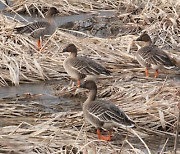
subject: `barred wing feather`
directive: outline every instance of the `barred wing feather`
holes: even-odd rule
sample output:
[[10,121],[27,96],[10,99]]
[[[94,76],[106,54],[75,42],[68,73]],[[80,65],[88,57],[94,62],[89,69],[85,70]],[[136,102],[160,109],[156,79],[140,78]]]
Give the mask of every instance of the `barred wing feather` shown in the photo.
[[97,103],[92,103],[91,106],[88,111],[91,115],[103,122],[112,122],[110,123],[114,122],[118,124],[126,124],[126,122],[128,123],[130,121],[128,117],[126,116],[124,112],[119,109],[119,108],[112,104],[106,103],[102,102],[104,103],[99,102]]
[[168,55],[163,51],[155,46],[148,46],[144,47],[140,49],[139,48],[138,54],[143,58],[146,63],[152,65],[150,64],[159,65],[163,65],[167,67],[170,67],[175,66],[172,62]]
[[25,26],[20,27],[16,27],[15,30],[17,33],[21,34],[25,33],[29,33],[34,37],[38,35],[40,35],[38,36],[42,35],[44,30],[49,26],[50,26],[50,23],[43,21],[39,21],[41,22],[37,22],[31,23]]
[[71,66],[75,68],[77,70],[82,74],[91,75],[97,75],[101,74],[110,75],[110,71],[109,71],[102,66],[91,59],[86,57],[77,57],[71,61]]

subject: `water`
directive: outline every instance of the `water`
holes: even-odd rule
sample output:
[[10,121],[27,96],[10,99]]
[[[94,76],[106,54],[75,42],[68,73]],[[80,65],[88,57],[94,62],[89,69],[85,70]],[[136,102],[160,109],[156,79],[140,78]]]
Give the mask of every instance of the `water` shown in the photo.
[[2,2],[0,0],[0,10],[2,10],[6,8],[6,5]]
[[[14,102],[16,103],[18,109],[21,106],[26,105],[27,108],[24,108],[29,111],[27,112],[31,112],[38,113],[39,110],[40,111],[46,113],[66,112],[71,111],[78,111],[82,110],[81,105],[82,101],[78,98],[73,97],[61,96],[62,97],[56,96],[56,92],[53,88],[59,84],[64,85],[66,84],[59,81],[51,81],[47,82],[41,82],[30,84],[31,83],[26,84],[22,84],[19,86],[5,87],[1,87],[0,90],[0,102],[2,106],[2,107],[6,108],[6,107],[8,103],[10,107]],[[35,105],[35,108],[31,107]]]
[[[53,88],[58,84],[67,85],[63,82],[57,81],[52,81],[50,82],[40,82],[32,84],[23,84],[19,86],[7,87],[0,87],[0,102],[1,108],[5,110],[11,106],[18,110],[22,109],[27,116],[20,117],[16,116],[9,118],[5,117],[7,116],[0,115],[1,119],[0,123],[0,127],[8,126],[12,125],[16,125],[22,122],[22,121],[27,122],[31,124],[35,124],[33,115],[42,114],[51,114],[60,112],[77,111],[82,111],[81,105],[84,100],[80,98],[70,97],[65,97],[61,96],[61,97],[54,95],[56,94]],[[65,23],[85,20],[92,17],[96,15],[104,17],[110,17],[114,16],[115,12],[116,11],[110,10],[111,11],[103,10],[92,13],[88,13],[77,15],[67,16],[61,17],[59,16],[55,17],[55,22],[56,20],[58,26],[64,25]],[[160,152],[162,149],[165,142],[168,137],[164,136],[164,138],[161,136],[151,137],[144,139],[150,149],[155,153]],[[14,14],[6,13],[2,13],[8,17],[17,20],[23,23],[31,22],[39,20],[41,18],[36,18],[23,15]],[[144,151],[146,151],[146,149],[143,150],[144,147],[136,137],[134,140],[132,139],[131,143],[135,143],[137,148],[138,147]],[[172,149],[174,140],[174,138],[169,138],[165,151],[168,149]],[[0,0],[0,11],[7,7]],[[25,97],[28,92],[32,96],[30,99]],[[179,76],[173,79],[179,83]]]
[[[107,25],[107,23],[112,23],[109,21],[99,19],[100,18],[104,19],[106,18],[110,18],[115,16],[116,12],[115,10],[98,10],[100,11],[95,11],[88,13],[83,13],[78,15],[62,16],[58,16],[54,17],[54,18],[56,22],[57,26],[63,28],[78,31],[85,33],[87,33],[93,35],[97,37],[105,38],[110,36],[113,35],[111,31]],[[26,25],[27,24],[30,22],[33,22],[43,20],[42,18],[38,17],[33,17],[26,15],[14,13],[10,13],[3,11],[2,12],[2,14],[8,18],[9,18],[18,22],[20,22]],[[6,9],[6,5],[4,5],[1,1],[0,6],[0,10]],[[72,27],[68,27],[69,25],[67,24],[72,23]],[[88,27],[92,27],[93,28],[93,32],[92,30],[87,28]],[[97,18],[97,23],[96,21],[95,23],[93,17],[95,17],[95,21]],[[79,26],[75,27],[77,26],[74,27],[74,24]]]
[[[99,11],[98,11],[90,13],[85,13],[78,15],[64,16],[60,17],[62,16],[56,16],[55,18],[56,24],[57,22],[58,27],[65,24],[69,22],[72,22],[81,20],[85,20],[89,18],[91,18],[95,15],[108,17],[114,16],[115,12],[114,10],[101,10]],[[33,22],[35,21],[42,20],[42,18],[35,17],[31,17],[26,15],[22,15],[4,12],[3,11],[3,15],[5,15],[5,16],[14,20],[16,20],[23,23]],[[0,11],[6,8],[6,5],[2,2],[0,2]],[[10,2],[7,4],[11,4]]]
[[15,97],[21,95],[25,93],[30,93],[34,94],[41,93],[47,95],[47,94],[49,95],[53,95],[53,92],[52,92],[50,84],[42,82],[38,83],[30,84],[23,84],[20,86],[5,87],[1,87],[0,92],[0,99],[5,98],[11,97]]

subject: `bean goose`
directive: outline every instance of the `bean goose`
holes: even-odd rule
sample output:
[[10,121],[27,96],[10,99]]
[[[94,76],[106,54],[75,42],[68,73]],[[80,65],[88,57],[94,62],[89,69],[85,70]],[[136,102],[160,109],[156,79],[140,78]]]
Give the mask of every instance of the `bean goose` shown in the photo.
[[83,56],[77,56],[77,48],[74,44],[70,44],[65,48],[64,47],[63,52],[70,52],[70,55],[64,60],[63,64],[64,68],[68,74],[71,78],[77,81],[77,85],[79,86],[80,84],[80,80],[83,79],[88,76],[96,76],[102,74],[109,76],[110,75],[110,71],[105,68],[101,65],[97,63],[93,60],[87,57]]
[[[85,119],[91,124],[97,128],[97,131],[98,139],[109,141],[111,140],[111,131],[114,126],[120,126],[122,125],[128,127],[133,127],[135,123],[118,107],[111,103],[103,100],[96,100],[97,87],[95,82],[91,80],[85,80],[80,86],[80,88],[84,88],[89,90],[89,92],[87,100],[84,102],[83,107],[83,111]],[[108,130],[109,130],[108,135],[109,136],[102,136],[100,130],[100,128],[104,128]]]
[[23,34],[27,33],[31,36],[36,39],[38,39],[37,42],[38,49],[42,48],[41,47],[41,38],[46,35],[52,35],[55,31],[57,27],[56,23],[53,18],[53,14],[54,15],[58,13],[60,12],[54,7],[51,7],[48,11],[45,19],[41,21],[34,22],[24,26],[20,27],[16,27],[14,30],[15,32],[19,34]]
[[163,68],[163,67],[169,69],[174,68],[176,67],[174,63],[172,62],[170,58],[164,51],[160,49],[152,43],[152,41],[149,35],[145,33],[144,32],[141,36],[136,39],[136,41],[143,41],[144,45],[144,46],[139,49],[136,54],[137,61],[138,61],[141,66],[146,68],[145,71],[146,77],[150,76],[149,75],[148,69],[151,68],[155,70],[155,76],[154,74],[155,79],[157,77],[159,73],[158,74],[158,69]]

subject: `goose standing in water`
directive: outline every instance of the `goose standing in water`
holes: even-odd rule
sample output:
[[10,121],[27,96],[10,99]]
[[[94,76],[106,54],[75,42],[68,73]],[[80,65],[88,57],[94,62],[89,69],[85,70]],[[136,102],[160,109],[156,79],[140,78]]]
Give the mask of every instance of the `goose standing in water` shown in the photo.
[[140,41],[144,43],[144,46],[142,47],[137,51],[136,56],[137,60],[141,66],[146,68],[145,73],[147,78],[149,75],[148,69],[151,68],[155,70],[155,72],[154,77],[156,78],[157,77],[159,73],[158,74],[158,69],[163,68],[171,69],[176,67],[175,65],[170,58],[164,51],[160,49],[152,43],[152,41],[149,35],[145,33],[144,32],[141,36],[136,39],[137,45],[138,47],[138,42]]
[[63,49],[63,52],[70,52],[70,55],[64,60],[63,65],[65,70],[71,78],[77,81],[77,85],[79,88],[80,84],[80,80],[86,78],[84,77],[91,76],[96,77],[98,75],[103,74],[108,76],[110,75],[110,71],[105,68],[99,64],[97,63],[93,60],[87,57],[83,56],[77,56],[77,47],[73,44],[68,44],[66,48]]
[[24,33],[30,34],[30,36],[34,37],[32,38],[38,39],[37,42],[38,49],[42,48],[41,47],[41,39],[46,35],[51,35],[55,32],[57,27],[56,23],[53,18],[54,15],[60,12],[54,7],[51,7],[48,11],[45,19],[41,21],[34,22],[24,26],[20,27],[16,27],[14,30],[16,33],[21,34],[26,34]]
[[[90,123],[97,128],[97,131],[98,139],[109,141],[111,140],[111,131],[114,126],[119,126],[123,125],[127,127],[134,127],[134,123],[119,107],[115,106],[115,105],[103,100],[96,100],[97,88],[97,87],[94,81],[90,80],[85,80],[80,86],[80,88],[84,88],[89,90],[88,98],[87,99],[84,103],[83,106],[83,111],[85,119]],[[100,128],[104,128],[108,130],[109,130],[108,135],[109,136],[102,136],[100,130]]]

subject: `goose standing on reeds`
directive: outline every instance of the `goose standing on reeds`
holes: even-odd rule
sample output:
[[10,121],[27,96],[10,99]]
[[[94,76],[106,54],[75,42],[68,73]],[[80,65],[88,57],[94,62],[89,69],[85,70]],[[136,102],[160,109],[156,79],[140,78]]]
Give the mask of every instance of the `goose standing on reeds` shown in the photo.
[[[98,139],[109,141],[111,140],[111,131],[113,128],[114,127],[123,126],[130,127],[134,127],[135,123],[118,107],[111,103],[103,100],[96,100],[97,88],[96,84],[94,81],[90,80],[85,80],[80,86],[80,88],[84,88],[89,90],[89,92],[87,100],[84,102],[83,107],[83,111],[85,119],[86,120],[91,124],[97,128],[97,131]],[[109,131],[108,134],[108,136],[102,136],[100,130],[100,128],[104,128]]]
[[80,84],[80,80],[86,78],[84,77],[91,76],[96,77],[98,75],[103,74],[108,76],[110,75],[110,71],[105,68],[91,59],[87,57],[83,56],[77,56],[77,47],[73,44],[68,44],[66,48],[63,49],[63,52],[70,52],[70,53],[69,57],[65,59],[63,64],[64,68],[68,74],[71,78],[77,81],[77,85],[79,88]]
[[38,39],[37,42],[38,49],[42,48],[41,47],[41,39],[46,35],[51,35],[55,32],[57,27],[56,23],[53,18],[54,15],[60,12],[54,7],[51,7],[48,11],[45,19],[41,21],[34,22],[24,26],[20,27],[16,27],[14,30],[16,33],[21,34],[27,33],[31,36],[36,39]]
[[155,70],[155,76],[154,74],[155,79],[157,77],[159,73],[158,74],[158,69],[163,68],[171,69],[176,67],[175,65],[170,58],[164,51],[160,49],[152,43],[152,41],[150,37],[147,33],[143,33],[141,36],[136,39],[137,47],[138,45],[138,41],[144,42],[143,47],[142,47],[137,51],[136,56],[137,60],[141,66],[146,68],[145,73],[147,78],[149,75],[148,69],[151,68]]

